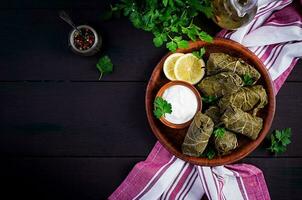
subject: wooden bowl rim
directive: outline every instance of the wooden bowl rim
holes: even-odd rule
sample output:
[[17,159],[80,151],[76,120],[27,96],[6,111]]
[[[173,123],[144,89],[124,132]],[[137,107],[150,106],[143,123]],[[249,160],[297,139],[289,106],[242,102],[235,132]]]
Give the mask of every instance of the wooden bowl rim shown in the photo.
[[171,128],[176,129],[182,129],[188,127],[191,123],[196,113],[202,109],[202,101],[201,96],[197,89],[192,85],[191,84],[184,81],[174,80],[175,81],[170,81],[162,86],[157,93],[156,97],[161,97],[166,89],[172,86],[176,85],[180,85],[184,86],[188,88],[193,92],[196,97],[197,103],[197,108],[196,112],[192,118],[188,121],[184,123],[180,124],[175,124],[170,122],[163,117],[160,118],[160,121],[165,125]]
[[244,158],[259,146],[268,133],[272,123],[274,117],[276,104],[275,97],[275,93],[272,80],[265,67],[261,60],[252,52],[248,49],[242,45],[234,41],[228,39],[220,38],[215,38],[212,43],[208,43],[201,41],[189,42],[189,47],[185,49],[177,49],[176,52],[185,53],[189,50],[203,47],[209,45],[213,45],[224,46],[240,53],[241,54],[246,54],[246,58],[243,58],[243,60],[249,59],[253,61],[257,70],[261,73],[262,78],[265,83],[269,102],[268,101],[267,110],[270,112],[267,112],[266,121],[257,139],[253,141],[242,150],[238,153],[234,154],[235,152],[225,156],[215,158],[211,160],[206,158],[194,157],[187,156],[176,150],[166,139],[163,134],[161,134],[159,129],[155,126],[153,120],[152,109],[150,109],[150,105],[153,105],[150,98],[148,97],[152,95],[152,88],[150,87],[151,83],[154,83],[154,77],[156,73],[156,69],[160,67],[166,58],[172,53],[168,53],[164,56],[162,58],[155,67],[149,80],[146,91],[145,100],[146,112],[148,121],[152,131],[159,141],[170,153],[183,160],[195,165],[212,166],[224,165],[228,164],[233,163]]

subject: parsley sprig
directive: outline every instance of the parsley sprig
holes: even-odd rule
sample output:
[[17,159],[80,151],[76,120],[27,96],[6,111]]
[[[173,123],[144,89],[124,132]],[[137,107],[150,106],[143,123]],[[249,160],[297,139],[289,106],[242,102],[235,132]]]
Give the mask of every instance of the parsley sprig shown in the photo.
[[204,96],[206,95],[202,96],[202,102],[206,104],[213,104],[216,100],[217,102],[218,98],[214,96]]
[[165,100],[161,97],[156,97],[154,103],[154,108],[153,112],[156,118],[158,118],[158,119],[162,117],[163,115],[164,117],[166,113],[172,113],[172,105]]
[[203,55],[204,55],[206,51],[204,47],[202,49],[201,47],[199,51],[193,51],[192,54],[198,58],[201,59]]
[[202,153],[201,157],[206,157],[210,160],[214,158],[216,154],[216,152],[214,148],[210,146],[207,146],[203,153]]
[[219,127],[215,129],[213,133],[214,133],[214,136],[220,138],[224,136],[225,132],[225,128],[221,127]]
[[270,135],[269,139],[271,143],[269,148],[267,149],[273,153],[279,154],[280,153],[284,153],[287,149],[287,145],[291,143],[291,137],[292,131],[291,133],[291,128],[286,128],[282,130],[276,130]]
[[113,65],[110,58],[108,56],[104,56],[102,57],[101,57],[96,65],[96,67],[100,72],[100,74],[99,81],[105,73],[106,74],[112,73],[113,69]]
[[184,48],[188,47],[188,39],[195,41],[198,39],[208,42],[212,42],[213,38],[205,32],[201,30],[201,28],[194,23],[194,19],[200,12],[204,14],[209,18],[213,16],[213,8],[210,0],[188,0],[184,1],[180,0],[150,0],[146,1],[132,0],[122,0],[121,2],[112,6],[110,15],[118,16],[122,14],[128,17],[134,27],[153,33],[153,42],[156,47],[160,47],[164,45],[171,51],[174,51],[178,48]]
[[252,77],[248,74],[244,74],[243,79],[243,81],[245,86],[249,86],[253,84],[254,81]]

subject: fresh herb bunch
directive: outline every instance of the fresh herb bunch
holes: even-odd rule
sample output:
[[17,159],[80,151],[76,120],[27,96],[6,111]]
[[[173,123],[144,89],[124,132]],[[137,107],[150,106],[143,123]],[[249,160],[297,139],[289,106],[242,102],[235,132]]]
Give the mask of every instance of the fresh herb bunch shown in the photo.
[[113,69],[113,65],[110,58],[106,55],[106,56],[101,57],[96,65],[96,67],[100,72],[100,74],[99,81],[105,73],[106,74],[112,73]]
[[219,127],[215,129],[213,133],[214,133],[214,136],[220,138],[224,136],[225,132],[225,128],[221,127]]
[[280,153],[284,153],[287,149],[287,145],[291,143],[291,137],[292,131],[291,133],[291,128],[286,128],[282,130],[276,130],[270,135],[269,139],[271,143],[269,148],[268,149],[272,152],[277,154]]
[[172,105],[165,100],[161,97],[156,97],[154,103],[154,109],[153,114],[154,112],[155,117],[159,119],[160,118],[163,116],[165,116],[166,113],[172,113]]
[[178,48],[184,48],[188,47],[188,39],[195,41],[198,39],[208,42],[212,42],[212,37],[195,24],[194,23],[194,19],[200,12],[204,14],[209,18],[213,16],[211,1],[209,0],[188,0],[184,1],[180,0],[149,0],[145,1],[133,0],[122,0],[121,2],[111,7],[111,14],[105,18],[107,18],[113,15],[118,16],[121,14],[128,16],[133,25],[137,28],[145,31],[152,32],[154,36],[153,40],[154,46],[159,47],[165,44],[165,45],[170,51],[174,51]]

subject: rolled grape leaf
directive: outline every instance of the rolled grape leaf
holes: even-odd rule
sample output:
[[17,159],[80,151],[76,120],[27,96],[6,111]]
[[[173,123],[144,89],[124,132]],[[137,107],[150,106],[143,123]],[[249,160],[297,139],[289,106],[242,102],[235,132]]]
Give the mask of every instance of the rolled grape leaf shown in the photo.
[[214,123],[215,126],[219,124],[220,122],[221,113],[220,112],[220,108],[217,106],[211,106],[205,111],[204,115],[205,114],[211,118]]
[[236,135],[232,132],[226,130],[224,133],[225,134],[221,137],[216,137],[215,140],[215,146],[217,150],[220,155],[226,155],[228,154],[238,146],[238,143]]
[[202,92],[204,94],[207,96],[213,96],[218,98],[223,96],[237,92],[243,85],[243,82],[241,78],[236,73],[228,72],[223,72],[218,74],[204,78],[197,86]]
[[232,106],[239,108],[244,111],[249,111],[253,109],[253,115],[256,115],[259,109],[264,108],[266,104],[267,106],[268,100],[268,99],[266,91],[263,87],[262,85],[254,85],[256,86],[243,87],[236,93],[230,94],[232,95],[227,95],[220,99],[218,104],[222,113],[223,112],[225,111],[227,107]]
[[195,116],[188,130],[183,143],[182,146],[182,150],[183,154],[190,156],[198,157],[201,156],[207,145],[210,137],[213,131],[214,124],[211,118],[204,114],[202,114],[199,110]]
[[239,76],[244,77],[244,75],[249,75],[252,79],[252,83],[253,85],[258,81],[261,76],[261,74],[253,67],[240,58],[230,56],[230,55],[223,53],[211,53],[207,62],[207,68],[206,66],[207,71],[207,75],[213,75],[222,72],[233,72],[238,74]]
[[245,112],[240,109],[233,106],[229,106],[224,113],[221,118],[221,120],[224,124],[226,128],[236,133],[239,133],[244,135],[254,140],[258,137],[258,135],[262,129],[263,127],[263,119],[252,115],[246,112]]

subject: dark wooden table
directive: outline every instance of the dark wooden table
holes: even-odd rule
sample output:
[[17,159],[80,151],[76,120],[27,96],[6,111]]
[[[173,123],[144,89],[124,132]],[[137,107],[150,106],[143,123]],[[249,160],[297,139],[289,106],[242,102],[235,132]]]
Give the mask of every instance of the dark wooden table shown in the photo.
[[[144,160],[156,142],[147,122],[144,106],[144,99],[146,84],[154,66],[165,53],[166,49],[153,47],[151,34],[135,29],[126,18],[104,22],[100,20],[101,13],[105,10],[110,1],[86,1],[75,0],[61,1],[34,1],[30,2],[12,0],[1,4],[0,19],[1,23],[0,78],[0,178],[1,184],[0,199],[76,199],[87,200],[106,199],[124,179],[135,163]],[[270,155],[266,150],[264,144],[242,161],[254,164],[263,170],[273,200],[301,199],[302,177],[302,65],[300,61],[277,96],[277,110],[272,129],[279,128],[292,127],[293,131],[292,141],[287,152],[277,157]],[[81,57],[74,54],[68,49],[67,38],[70,28],[59,19],[57,14],[59,9],[65,9],[71,12],[77,23],[89,23],[101,32],[105,41],[103,52],[111,57],[115,66],[114,73],[98,81],[98,74],[95,65],[99,56],[89,57]],[[204,21],[205,28],[213,34],[219,30],[212,22]]]

